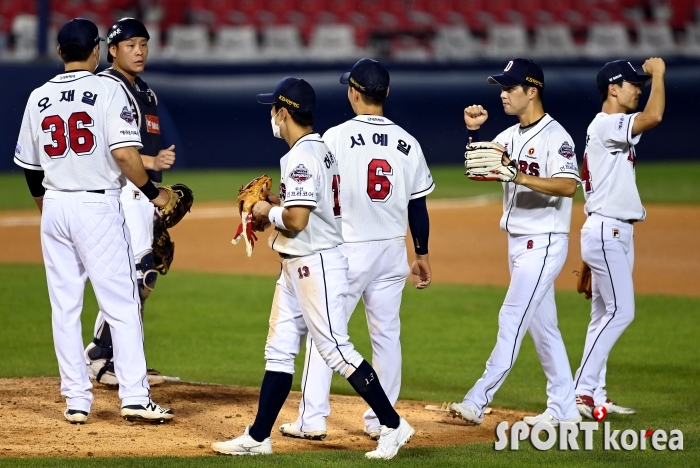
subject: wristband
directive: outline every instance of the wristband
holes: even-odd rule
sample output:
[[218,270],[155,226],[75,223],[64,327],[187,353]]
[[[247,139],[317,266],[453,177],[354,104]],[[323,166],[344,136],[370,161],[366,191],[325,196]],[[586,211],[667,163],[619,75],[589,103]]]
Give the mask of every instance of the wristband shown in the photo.
[[149,200],[153,200],[158,197],[160,192],[158,188],[151,182],[153,181],[148,180],[147,183],[140,187],[139,186],[139,190],[146,195]]
[[473,130],[467,129],[467,145],[471,144],[473,142],[480,141],[479,138],[479,129],[475,130]]
[[284,209],[283,207],[275,206],[270,209],[268,216],[270,222],[278,228],[285,230],[290,230],[283,224],[283,217],[282,217]]

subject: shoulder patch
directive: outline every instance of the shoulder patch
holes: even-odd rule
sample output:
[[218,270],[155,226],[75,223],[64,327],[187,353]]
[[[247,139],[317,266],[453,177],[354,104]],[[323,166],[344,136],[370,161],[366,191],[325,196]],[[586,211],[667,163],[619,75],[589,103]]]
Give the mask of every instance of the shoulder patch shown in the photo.
[[298,164],[290,173],[290,177],[298,183],[302,183],[309,179],[313,176],[308,169],[302,164]]
[[128,123],[130,124],[134,122],[134,120],[133,113],[125,106],[124,106],[120,115],[120,117]]
[[22,149],[20,144],[16,144],[15,153],[15,155],[19,156],[21,153],[21,149]]
[[561,146],[558,151],[559,154],[567,159],[572,159],[575,155],[573,148],[569,143],[568,141],[565,141]]
[[617,131],[622,130],[625,118],[624,115],[620,117],[617,126]]

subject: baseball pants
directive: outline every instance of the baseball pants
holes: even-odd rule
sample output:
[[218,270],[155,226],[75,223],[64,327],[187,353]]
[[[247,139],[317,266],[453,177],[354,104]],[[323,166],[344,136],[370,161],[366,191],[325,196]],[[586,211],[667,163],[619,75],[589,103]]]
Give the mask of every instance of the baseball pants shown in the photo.
[[499,328],[496,344],[486,364],[486,370],[463,400],[476,408],[480,416],[504,381],[515,363],[526,331],[531,334],[547,380],[547,412],[559,420],[570,419],[578,416],[570,365],[562,337],[558,327],[554,290],[554,281],[564,265],[568,248],[568,235],[552,234],[509,236],[509,263],[511,282],[499,314]]
[[592,269],[592,297],[591,320],[589,324],[580,368],[577,370],[575,378],[576,394],[591,396],[598,402],[606,398],[604,390],[607,358],[614,344],[634,319],[635,305],[633,281],[634,250],[633,225],[619,220],[594,214],[590,214],[582,229],[581,240],[582,258]]
[[[392,405],[396,403],[400,392],[402,359],[400,340],[400,310],[402,293],[409,271],[407,259],[405,237],[361,243],[346,243],[338,247],[347,258],[349,266],[348,275],[349,290],[345,308],[346,324],[350,319],[361,297],[363,301],[373,350],[372,365],[378,375],[380,383]],[[330,414],[329,395],[333,371],[327,366],[308,336],[304,370],[302,381],[302,397],[297,424],[302,432],[326,431],[326,419]],[[373,410],[369,409],[363,415],[365,429],[379,432],[379,421]]]
[[109,322],[114,344],[115,372],[119,381],[119,395],[123,405],[146,404],[150,401],[143,344],[143,333],[139,309],[140,304],[136,283],[133,253],[130,243],[130,235],[119,200],[119,190],[108,190],[106,194],[83,192],[64,192],[48,190],[44,197],[41,225],[41,240],[52,312],[53,337],[61,378],[61,394],[67,397],[67,408],[90,412],[93,397],[85,363],[80,319],[86,282],[89,278],[100,308]]
[[265,349],[266,371],[294,374],[294,360],[300,349],[306,334],[310,334],[317,350],[328,366],[345,377],[349,377],[364,359],[355,349],[348,337],[345,307],[348,290],[347,274],[348,262],[337,247],[306,256],[283,259],[281,273],[276,285],[269,323],[269,330]]

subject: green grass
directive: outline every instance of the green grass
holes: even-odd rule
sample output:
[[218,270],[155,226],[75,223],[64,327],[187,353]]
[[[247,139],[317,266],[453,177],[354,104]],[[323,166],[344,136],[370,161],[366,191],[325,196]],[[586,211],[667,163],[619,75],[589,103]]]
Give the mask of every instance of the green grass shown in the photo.
[[[673,203],[696,204],[700,203],[700,191],[697,186],[697,182],[700,178],[700,162],[684,162],[682,163],[652,163],[642,164],[637,167],[637,182],[642,200],[646,203]],[[275,192],[280,170],[276,168],[233,170],[226,169],[214,170],[175,170],[165,175],[167,183],[182,182],[193,188],[197,202],[220,201],[233,201],[236,197],[238,188],[262,173],[266,173],[275,179]],[[466,180],[463,166],[432,166],[431,170],[437,186],[430,198],[461,198],[492,194],[499,197],[502,193],[501,185],[496,183],[479,183]],[[35,208],[35,204],[29,193],[21,171],[0,173],[0,210]],[[577,200],[584,201],[580,188],[576,196]]]
[[[600,449],[599,434],[593,452],[538,452],[524,442],[519,453],[495,452],[491,443],[441,449],[414,449],[402,451],[392,464],[398,466],[565,466],[570,467],[625,466],[700,466],[700,397],[697,388],[700,365],[698,361],[697,318],[700,298],[638,295],[636,319],[617,343],[608,363],[608,388],[611,398],[639,409],[637,416],[609,416],[615,429],[682,429],[685,443],[684,452],[605,452]],[[160,280],[147,305],[145,323],[146,345],[150,365],[183,379],[241,385],[258,386],[264,371],[263,351],[275,278],[173,271]],[[404,354],[404,376],[401,398],[436,401],[459,400],[481,375],[497,334],[497,312],[506,291],[502,288],[434,284],[424,292],[406,288],[402,312],[402,342]],[[52,340],[50,310],[42,265],[0,265],[0,377],[58,375]],[[334,452],[287,454],[264,459],[194,458],[126,459],[0,459],[0,466],[220,466],[233,463],[248,466],[353,466],[367,463],[359,452]],[[546,407],[545,379],[531,340],[527,336],[514,369],[495,397],[494,406],[540,412]],[[557,293],[560,326],[574,370],[581,357],[590,304],[573,292]],[[361,305],[350,323],[351,336],[359,351],[368,357],[370,347]],[[97,309],[95,299],[88,287],[83,317],[84,340],[89,341]],[[351,394],[351,387],[341,378],[334,379],[333,392]],[[298,389],[302,365],[300,358],[293,388]]]

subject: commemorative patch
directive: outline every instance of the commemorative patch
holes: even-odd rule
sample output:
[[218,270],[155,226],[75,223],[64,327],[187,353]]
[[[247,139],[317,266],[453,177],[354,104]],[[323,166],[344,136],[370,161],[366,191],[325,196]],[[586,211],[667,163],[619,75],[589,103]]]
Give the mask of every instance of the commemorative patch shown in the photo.
[[120,117],[128,123],[130,124],[134,122],[134,119],[133,114],[125,105],[120,115]]
[[310,179],[312,175],[308,169],[302,164],[298,164],[290,173],[290,178],[291,178],[298,183],[302,183]]
[[569,143],[568,141],[565,141],[561,146],[558,151],[559,154],[567,159],[572,159],[575,155],[573,147]]

